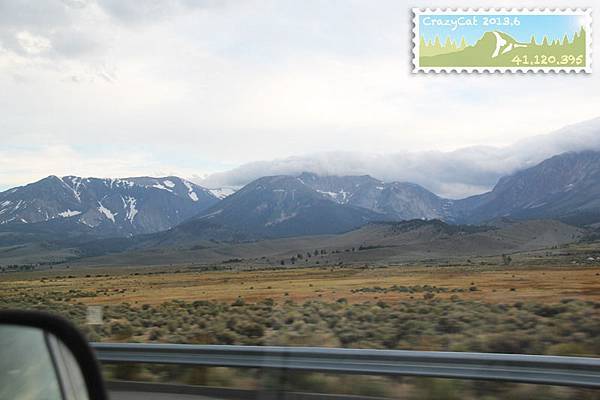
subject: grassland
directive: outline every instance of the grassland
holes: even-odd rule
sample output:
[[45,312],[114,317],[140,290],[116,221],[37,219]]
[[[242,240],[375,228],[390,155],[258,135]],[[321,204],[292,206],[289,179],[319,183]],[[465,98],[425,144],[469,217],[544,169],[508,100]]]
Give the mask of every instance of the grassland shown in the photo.
[[[119,274],[87,274],[24,278],[16,275],[0,284],[2,308],[31,308],[48,309],[65,315],[81,326],[93,340],[228,344],[284,344],[402,349],[480,351],[594,355],[600,355],[600,266],[580,266],[526,269],[466,267],[321,268],[276,270],[196,272],[184,271],[123,271]],[[86,305],[104,304],[105,325],[92,327],[85,325]]]
[[[357,265],[300,267],[269,267],[226,263],[204,267],[186,266],[139,268],[69,268],[2,274],[0,284],[0,308],[30,308],[47,310],[61,314],[75,322],[92,341],[317,346],[393,349],[443,350],[593,356],[600,356],[600,263],[585,260],[598,252],[595,245],[581,245],[576,249],[515,255],[509,266],[500,258],[477,259],[465,264],[373,266]],[[594,399],[596,394],[565,389],[409,378],[353,377],[300,374],[289,379],[289,390],[300,390],[387,396],[406,399],[471,398],[517,398]],[[107,372],[111,378],[159,381],[253,388],[273,386],[273,375],[227,369],[176,369],[158,366],[108,366]],[[86,324],[87,305],[103,305],[104,325],[94,327]]]
[[[502,303],[520,301],[533,301],[541,303],[554,303],[563,299],[575,299],[587,301],[600,301],[600,265],[570,265],[541,265],[523,266],[478,265],[448,266],[402,266],[386,267],[342,266],[328,267],[201,271],[188,268],[139,268],[63,270],[23,273],[4,274],[0,283],[0,292],[3,296],[38,295],[48,298],[58,298],[72,304],[76,303],[108,305],[126,302],[133,305],[158,304],[171,300],[233,302],[240,296],[247,302],[255,302],[270,298],[277,301],[292,300],[298,302],[311,300],[334,301],[344,297],[350,304],[368,301],[405,301],[423,298],[417,287],[431,286],[439,289],[433,291],[437,299],[448,299],[457,295],[463,300]],[[366,288],[388,288],[394,285],[414,290],[360,290]]]

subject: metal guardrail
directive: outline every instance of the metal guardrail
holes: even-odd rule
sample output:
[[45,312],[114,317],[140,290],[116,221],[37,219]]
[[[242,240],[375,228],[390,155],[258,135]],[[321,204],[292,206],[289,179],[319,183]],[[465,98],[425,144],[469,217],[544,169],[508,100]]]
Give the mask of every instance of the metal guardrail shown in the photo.
[[139,363],[258,368],[371,375],[390,375],[504,381],[538,384],[600,388],[600,359],[596,358],[508,354],[382,350],[343,349],[335,348],[203,345],[157,344],[127,344],[93,343],[99,361],[109,363]]

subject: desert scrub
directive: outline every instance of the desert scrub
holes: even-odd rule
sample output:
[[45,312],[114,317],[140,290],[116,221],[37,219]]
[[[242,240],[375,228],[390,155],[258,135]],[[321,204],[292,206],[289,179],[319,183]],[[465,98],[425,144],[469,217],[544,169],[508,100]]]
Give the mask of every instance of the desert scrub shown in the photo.
[[[21,294],[15,297],[5,296],[0,299],[0,308],[39,309],[61,314],[81,327],[92,341],[116,341],[214,344],[283,345],[457,351],[501,352],[506,353],[600,355],[600,303],[574,300],[566,300],[553,304],[522,302],[494,304],[456,299],[422,299],[422,295],[413,300],[368,302],[353,304],[342,301],[327,302],[314,300],[298,303],[289,300],[277,303],[271,299],[258,302],[238,301],[227,303],[204,301],[171,301],[156,305],[139,305],[124,303],[104,307],[104,325],[94,328],[85,325],[86,307],[82,304],[65,302],[37,295]],[[424,286],[419,289],[422,293],[437,293],[438,288]]]
[[121,341],[129,338],[134,334],[133,329],[128,322],[119,321],[115,321],[110,324],[110,333],[114,339]]
[[424,293],[422,292],[431,293],[463,293],[469,291],[477,291],[477,288],[472,286],[468,289],[460,288],[454,288],[440,287],[428,285],[416,285],[410,286],[394,285],[389,287],[382,287],[378,286],[370,287],[365,287],[351,290],[352,293],[389,293],[393,292],[406,293]]

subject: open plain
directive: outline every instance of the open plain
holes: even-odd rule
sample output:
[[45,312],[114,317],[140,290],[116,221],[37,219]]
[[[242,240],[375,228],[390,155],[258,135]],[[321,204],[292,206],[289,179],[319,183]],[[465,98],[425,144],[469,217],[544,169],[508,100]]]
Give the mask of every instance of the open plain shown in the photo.
[[266,299],[302,301],[313,300],[334,301],[343,297],[350,303],[381,300],[392,301],[422,299],[426,292],[445,300],[457,295],[460,299],[497,303],[524,301],[552,303],[565,299],[600,301],[600,265],[478,266],[381,266],[377,267],[343,266],[327,267],[199,271],[187,268],[99,268],[75,270],[66,269],[50,271],[4,274],[0,283],[0,292],[3,296],[36,295],[87,304],[116,304],[126,302],[132,304],[158,304],[169,300],[231,302],[241,297],[249,303]]

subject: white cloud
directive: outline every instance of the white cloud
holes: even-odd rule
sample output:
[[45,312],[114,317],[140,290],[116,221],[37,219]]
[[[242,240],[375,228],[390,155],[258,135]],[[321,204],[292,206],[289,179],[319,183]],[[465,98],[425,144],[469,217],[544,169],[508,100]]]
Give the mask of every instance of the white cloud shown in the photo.
[[[69,148],[76,153],[88,174],[99,175],[106,171],[85,152],[74,149],[103,147],[106,153],[126,154],[129,148],[151,156],[152,165],[174,170],[201,173],[264,159],[284,159],[300,154],[383,154],[377,158],[389,168],[399,168],[394,155],[405,154],[403,165],[418,165],[423,150],[447,152],[468,146],[503,145],[570,123],[596,117],[600,100],[599,75],[414,75],[410,73],[410,7],[402,2],[381,0],[375,8],[370,0],[338,2],[275,0],[224,1],[156,0],[143,1],[117,0],[0,1],[0,140],[5,148],[50,147]],[[469,186],[459,192],[482,189],[497,175],[483,171],[483,177],[455,183]],[[352,156],[353,171],[368,170],[366,156]],[[445,178],[430,185],[445,193],[453,193]],[[321,157],[319,163],[331,168],[344,162]],[[483,0],[460,6],[497,6],[497,2]],[[568,6],[568,1],[547,0],[545,7]],[[533,1],[511,3],[519,7],[538,5]],[[6,175],[0,186],[17,182]],[[31,152],[32,165],[42,162]],[[594,41],[595,51],[600,41],[596,29]],[[419,3],[419,7],[431,6],[433,1]],[[115,176],[127,175],[115,169]]]
[[33,55],[37,55],[45,52],[51,49],[52,46],[50,40],[44,37],[40,36],[34,35],[27,31],[21,31],[16,34],[16,37],[22,49],[27,53]]
[[197,183],[210,187],[243,185],[261,176],[283,174],[296,175],[306,171],[324,175],[361,175],[368,174],[386,181],[405,181],[418,183],[442,196],[450,198],[461,198],[490,190],[500,177],[534,165],[554,155],[569,151],[600,150],[600,118],[569,126],[550,134],[529,138],[504,147],[469,147],[449,152],[431,151],[379,154],[357,153],[325,153],[250,163],[225,172],[221,172],[195,179]]

